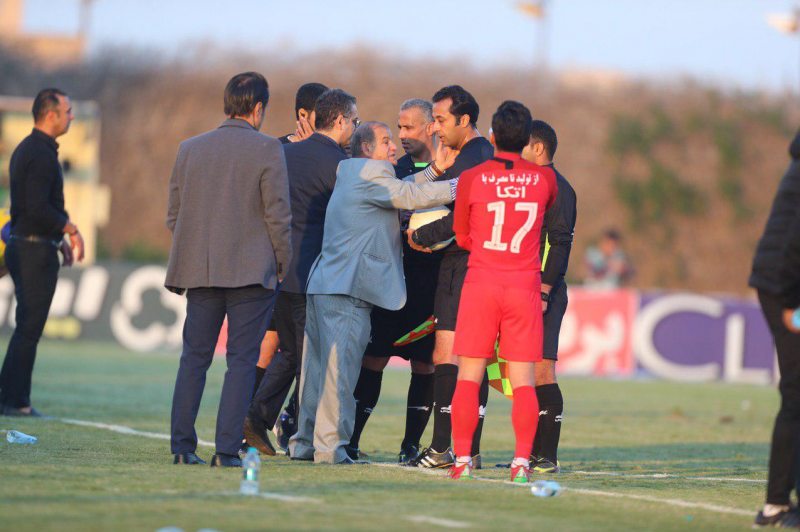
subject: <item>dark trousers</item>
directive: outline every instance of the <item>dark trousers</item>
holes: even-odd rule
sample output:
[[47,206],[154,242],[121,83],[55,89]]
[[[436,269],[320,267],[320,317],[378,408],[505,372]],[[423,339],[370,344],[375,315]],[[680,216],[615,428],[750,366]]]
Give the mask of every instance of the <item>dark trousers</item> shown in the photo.
[[0,376],[0,403],[16,408],[30,407],[30,399],[32,376],[38,343],[43,332],[57,283],[59,264],[58,252],[55,246],[49,243],[31,242],[12,239],[7,246],[5,253],[6,264],[14,284],[17,303],[16,314],[16,327],[11,338]]
[[782,320],[783,307],[777,297],[762,290],[758,290],[758,297],[765,317],[775,340],[779,369],[781,374],[779,388],[781,399],[781,406],[775,421],[772,439],[766,502],[770,504],[781,505],[789,504],[791,491],[796,488],[797,477],[798,453],[800,446],[800,334],[794,334],[785,327]]
[[[250,412],[264,420],[268,428],[273,427],[279,415],[293,382],[300,382],[301,360],[306,319],[306,294],[280,292],[277,299],[276,312],[276,323],[280,351],[276,352],[265,373],[251,405]],[[296,385],[294,401],[297,405],[298,388]]]
[[227,365],[218,412],[215,439],[217,453],[236,455],[242,445],[244,421],[255,380],[255,368],[276,298],[276,292],[257,285],[240,288],[201,288],[187,290],[187,312],[183,334],[183,348],[174,391],[171,420],[171,453],[195,452],[197,447],[195,424],[206,380],[206,373],[211,364],[224,318],[228,317]]

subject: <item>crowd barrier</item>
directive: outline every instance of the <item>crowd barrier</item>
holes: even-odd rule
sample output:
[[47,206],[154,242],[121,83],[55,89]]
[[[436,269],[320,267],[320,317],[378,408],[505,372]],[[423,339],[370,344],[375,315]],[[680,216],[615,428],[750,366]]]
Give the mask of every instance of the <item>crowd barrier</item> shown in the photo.
[[[591,291],[575,287],[569,289],[569,308],[562,327],[558,369],[560,375],[619,378],[650,377],[686,382],[722,381],[735,383],[768,384],[778,379],[772,338],[755,299],[685,293],[625,290]],[[134,265],[108,262],[81,269],[63,269],[45,331],[45,337],[66,340],[111,340],[132,351],[180,350],[186,299],[164,290],[165,267],[161,265]],[[13,282],[6,277],[0,280],[0,334],[10,335],[14,326]]]

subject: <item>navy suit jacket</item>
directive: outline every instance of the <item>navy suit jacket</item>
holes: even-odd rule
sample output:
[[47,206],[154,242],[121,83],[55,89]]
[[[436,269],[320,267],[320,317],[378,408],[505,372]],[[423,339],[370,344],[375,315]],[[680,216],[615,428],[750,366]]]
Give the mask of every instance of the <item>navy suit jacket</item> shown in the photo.
[[326,210],[336,182],[337,169],[340,162],[348,158],[345,152],[334,140],[317,132],[305,140],[285,145],[284,150],[289,179],[289,190],[292,218],[292,260],[280,290],[295,293],[305,293],[308,276],[312,265],[321,251],[322,247]]

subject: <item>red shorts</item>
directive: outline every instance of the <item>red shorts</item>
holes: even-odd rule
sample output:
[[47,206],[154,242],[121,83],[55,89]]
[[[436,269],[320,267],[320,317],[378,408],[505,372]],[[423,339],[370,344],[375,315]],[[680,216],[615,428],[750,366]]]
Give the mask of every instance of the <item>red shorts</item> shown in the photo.
[[543,317],[540,290],[467,281],[464,285],[461,297],[455,333],[454,355],[474,358],[491,358],[495,356],[495,346],[499,334],[499,354],[504,359],[517,362],[541,362],[543,353]]

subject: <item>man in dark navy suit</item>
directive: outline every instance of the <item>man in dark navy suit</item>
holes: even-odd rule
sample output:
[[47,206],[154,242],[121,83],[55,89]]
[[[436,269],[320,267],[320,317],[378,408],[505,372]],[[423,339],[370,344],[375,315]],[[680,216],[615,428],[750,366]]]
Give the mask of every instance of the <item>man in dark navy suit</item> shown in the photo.
[[278,297],[276,309],[280,351],[272,360],[253,400],[245,425],[244,433],[248,443],[264,454],[274,455],[275,451],[266,432],[274,426],[293,381],[299,378],[306,314],[306,284],[311,266],[321,252],[326,210],[335,185],[338,164],[348,158],[344,149],[349,143],[355,129],[359,123],[355,97],[340,89],[331,89],[319,96],[315,108],[315,120],[316,132],[306,140],[286,145],[285,153],[289,179],[289,190],[292,214],[293,256]]

